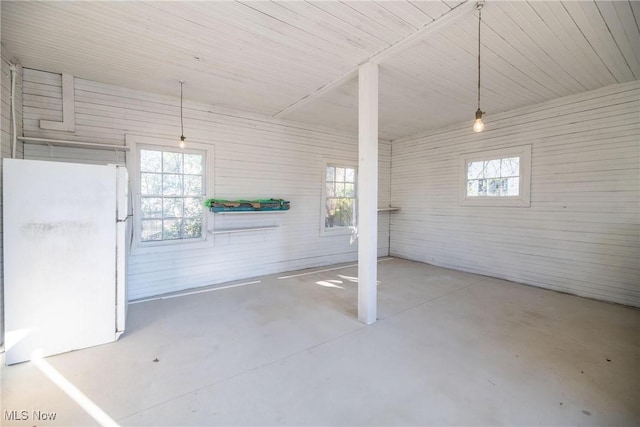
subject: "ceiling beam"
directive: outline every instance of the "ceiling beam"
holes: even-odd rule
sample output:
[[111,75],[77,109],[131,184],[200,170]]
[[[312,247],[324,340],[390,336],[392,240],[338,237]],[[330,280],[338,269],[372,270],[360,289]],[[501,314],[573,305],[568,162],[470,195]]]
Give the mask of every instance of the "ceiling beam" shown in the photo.
[[443,15],[415,32],[371,56],[334,80],[324,85],[312,92],[306,95],[294,103],[273,115],[274,118],[280,118],[305,105],[322,95],[350,80],[358,75],[358,71],[361,65],[368,62],[379,64],[401,52],[411,46],[436,33],[454,22],[468,13],[476,10],[475,6],[476,2],[472,0],[466,0]]
[[310,93],[272,116],[275,118],[281,118],[294,110],[307,104],[316,98],[350,80],[358,75],[358,69],[360,65],[359,65],[343,74],[336,79],[322,86],[313,92]]

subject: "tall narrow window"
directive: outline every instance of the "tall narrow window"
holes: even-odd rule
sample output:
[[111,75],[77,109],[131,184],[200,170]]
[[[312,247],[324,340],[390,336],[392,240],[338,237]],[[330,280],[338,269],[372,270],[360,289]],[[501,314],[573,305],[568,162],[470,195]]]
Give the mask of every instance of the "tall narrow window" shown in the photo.
[[355,226],[356,216],[356,209],[357,171],[355,167],[350,166],[330,164],[326,166],[325,178],[324,201],[324,227],[325,231],[343,230],[351,226]]
[[204,153],[167,150],[148,148],[140,148],[139,153],[140,179],[140,242],[181,240],[202,238],[204,182]]

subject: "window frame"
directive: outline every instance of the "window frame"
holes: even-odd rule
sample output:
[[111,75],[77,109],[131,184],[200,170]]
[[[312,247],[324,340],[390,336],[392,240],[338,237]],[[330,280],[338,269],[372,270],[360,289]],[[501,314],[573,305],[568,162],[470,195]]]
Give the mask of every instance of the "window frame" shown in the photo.
[[[461,154],[459,162],[459,201],[461,205],[470,206],[501,206],[524,207],[530,207],[531,165],[531,145],[523,145],[523,146],[500,148],[478,152]],[[468,167],[469,163],[474,162],[509,158],[512,157],[519,157],[519,196],[467,196]]]
[[335,160],[325,160],[323,163],[321,178],[321,189],[322,187],[320,206],[320,236],[340,236],[353,234],[353,226],[325,227],[326,211],[326,202],[327,196],[326,185],[327,167],[337,167],[354,169],[355,174],[354,183],[355,196],[353,197],[354,203],[354,222],[357,226],[358,194],[358,166],[357,162],[346,160],[339,159]]
[[214,173],[214,146],[190,141],[187,148],[180,149],[177,142],[171,139],[150,137],[134,135],[126,135],[126,144],[129,149],[126,162],[129,173],[133,207],[132,236],[132,253],[150,253],[181,250],[188,244],[188,249],[196,249],[202,247],[208,247],[211,239],[208,232],[209,215],[205,206],[203,204],[202,225],[202,236],[197,238],[150,241],[141,241],[141,191],[139,153],[140,149],[147,149],[163,151],[180,151],[186,153],[200,154],[204,155],[203,168],[203,188],[202,195],[203,201],[212,197],[214,185],[213,177]]

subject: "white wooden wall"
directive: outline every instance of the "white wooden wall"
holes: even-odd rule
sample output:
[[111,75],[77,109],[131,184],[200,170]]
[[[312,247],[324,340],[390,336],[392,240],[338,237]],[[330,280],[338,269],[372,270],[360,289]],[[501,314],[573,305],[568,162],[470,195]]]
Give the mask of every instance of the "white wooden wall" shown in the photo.
[[[472,132],[472,108],[469,123],[421,136],[392,141],[392,203],[403,209],[391,218],[391,255],[614,302],[640,307],[640,82],[636,81],[567,97],[498,115],[486,114],[486,131],[480,134]],[[532,144],[531,208],[461,206],[458,202],[459,154],[525,144]]]
[[[0,107],[1,118],[0,127],[0,157],[3,158],[11,157],[12,153],[11,105],[10,97],[11,91],[11,76],[9,68],[9,62],[4,58],[11,58],[11,54],[2,45],[2,55],[0,67],[1,86]],[[22,123],[22,98],[21,91],[22,81],[20,73],[18,71],[16,81],[16,121],[19,135],[21,135]],[[0,345],[4,344],[4,301],[3,280],[2,275],[0,275]],[[2,164],[0,161],[0,271],[3,271],[3,263],[2,250],[3,246],[2,227]],[[16,147],[16,158],[23,158],[22,144],[19,140]]]
[[[291,210],[287,212],[238,216],[234,219],[221,215],[208,214],[218,228],[239,222],[243,225],[280,225],[277,229],[244,233],[215,235],[207,248],[189,249],[189,245],[181,245],[175,250],[160,252],[139,250],[130,257],[129,298],[136,299],[188,288],[225,282],[296,269],[357,260],[357,246],[349,244],[349,236],[320,237],[320,215],[322,180],[325,160],[345,159],[357,163],[357,137],[319,128],[310,129],[302,125],[228,112],[207,105],[185,102],[184,132],[187,140],[215,145],[215,196],[221,198],[280,197],[291,201]],[[179,106],[177,99],[75,78],[76,134],[40,130],[38,124],[40,119],[61,120],[61,75],[36,70],[24,69],[24,131],[26,136],[43,137],[111,144],[124,144],[126,134],[177,139],[180,134]],[[54,160],[101,162],[108,151],[85,150],[36,147],[26,144],[26,156],[30,158],[50,158]],[[389,142],[380,142],[380,206],[388,206],[390,198],[390,175],[391,147]],[[388,213],[380,213],[379,255],[388,255]]]
[[65,146],[46,145],[33,143],[26,143],[24,146],[24,157],[31,160],[59,161],[71,163],[96,164],[112,164],[125,165],[126,159],[125,152],[120,150],[98,150],[90,148]]

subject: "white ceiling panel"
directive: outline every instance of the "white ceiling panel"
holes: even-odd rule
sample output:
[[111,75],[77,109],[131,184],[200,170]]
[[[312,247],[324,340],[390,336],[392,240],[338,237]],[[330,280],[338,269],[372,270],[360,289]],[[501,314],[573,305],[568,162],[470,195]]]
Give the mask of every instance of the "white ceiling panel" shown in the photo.
[[[380,133],[383,138],[393,139],[473,119],[477,100],[477,13],[470,3],[454,1],[281,1],[81,2],[2,1],[2,42],[23,66],[72,74],[82,78],[165,95],[179,95],[179,80],[185,81],[184,90],[187,99],[236,110],[272,116],[279,114],[285,119],[322,125],[353,132],[357,131],[357,80],[350,78],[359,64],[422,33],[427,35],[393,55],[385,55],[380,67]],[[605,86],[640,79],[640,8],[635,1],[487,1],[482,11],[482,106],[489,126],[491,114]]]
[[329,126],[334,129],[353,133],[357,133],[358,119],[358,79],[355,77],[319,97],[315,98],[313,102],[305,104],[285,116],[289,120],[298,121],[318,125]]
[[438,18],[459,4],[459,2],[451,1],[444,1],[440,2],[436,1],[409,1],[413,6],[429,16],[434,19]]
[[[501,2],[489,1],[483,9],[482,48],[482,106],[488,123],[493,114],[608,85],[635,80],[640,68],[637,57],[640,34],[629,2],[573,2],[569,4],[558,2]],[[477,101],[477,13],[468,15],[383,63],[380,74],[380,136],[391,139],[466,121],[473,122]],[[348,90],[336,89],[286,116],[296,120],[321,123],[324,117],[331,117],[331,123],[337,128],[355,132],[357,128],[357,114],[348,108],[357,109],[357,83],[351,82]]]

